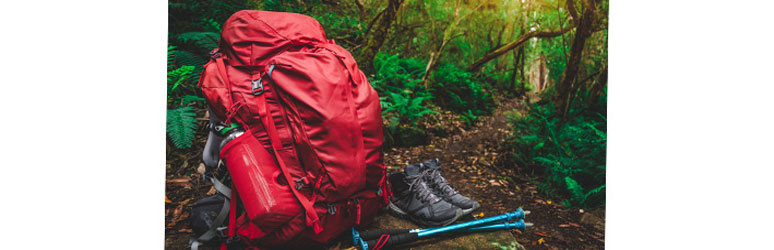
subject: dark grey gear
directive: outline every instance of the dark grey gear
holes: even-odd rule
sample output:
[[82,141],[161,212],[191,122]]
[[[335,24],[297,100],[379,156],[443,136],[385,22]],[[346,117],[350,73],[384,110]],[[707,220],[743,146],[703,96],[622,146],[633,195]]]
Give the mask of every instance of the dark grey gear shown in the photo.
[[397,217],[408,219],[424,227],[437,227],[451,224],[463,215],[461,209],[445,201],[441,198],[433,194],[432,190],[424,181],[424,176],[417,165],[410,165],[406,167],[405,172],[397,172],[390,174],[389,179],[393,191],[393,195],[390,199],[389,207],[391,214]]
[[435,159],[429,160],[419,164],[422,172],[427,172],[425,181],[430,185],[434,192],[434,194],[440,197],[446,201],[462,209],[464,215],[470,214],[471,212],[480,207],[480,204],[476,201],[462,195],[452,187],[446,179],[441,174],[439,159]]

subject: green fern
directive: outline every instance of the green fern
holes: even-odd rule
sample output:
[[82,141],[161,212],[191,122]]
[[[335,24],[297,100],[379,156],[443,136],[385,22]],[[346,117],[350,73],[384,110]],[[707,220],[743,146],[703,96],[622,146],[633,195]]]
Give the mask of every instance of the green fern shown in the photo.
[[194,70],[195,66],[180,66],[182,67],[167,72],[168,95],[175,91],[178,86],[187,80],[192,77]]
[[474,115],[472,111],[472,110],[469,109],[467,113],[465,113],[462,115],[460,115],[460,120],[464,121],[468,127],[471,127],[473,124],[478,118],[478,116]]
[[436,113],[436,112],[420,104],[427,98],[425,97],[417,97],[411,98],[410,96],[392,92],[389,92],[389,100],[385,100],[383,106],[385,109],[381,112],[386,113],[394,112],[395,114],[401,122],[415,125],[419,118],[427,114]]
[[[596,110],[592,110],[582,107],[573,107],[564,121],[557,115],[556,108],[550,103],[543,105],[533,103],[528,105],[529,110],[523,115],[512,115],[509,119],[514,128],[514,136],[510,139],[514,148],[513,158],[518,164],[543,170],[544,178],[540,182],[539,190],[545,194],[551,193],[566,198],[564,203],[569,206],[594,207],[604,204],[606,139],[605,116]],[[582,187],[596,187],[589,191]]]
[[218,43],[220,36],[219,34],[212,32],[187,32],[181,34],[177,36],[178,41],[185,46],[184,47],[195,52],[199,55],[207,55],[209,52],[218,47]]
[[195,137],[195,133],[197,129],[196,119],[195,118],[196,114],[193,112],[193,108],[189,106],[184,106],[176,109],[167,110],[167,123],[166,127],[167,133],[172,142],[175,147],[180,149],[189,148],[192,144]]
[[589,199],[587,198],[594,196],[598,194],[601,194],[602,190],[606,188],[606,184],[604,184],[592,190],[591,190],[584,195],[584,203]]
[[202,18],[201,20],[203,28],[205,31],[214,32],[219,32],[221,31],[221,27],[220,23],[216,22],[214,19],[210,18]]
[[585,196],[583,190],[583,189],[575,180],[568,176],[564,178],[567,188],[571,195],[572,199],[580,204],[583,204],[585,200]]
[[180,105],[183,106],[187,105],[193,102],[200,101],[205,101],[205,99],[197,96],[191,95],[184,95],[186,96],[178,97],[177,100],[178,100]]
[[177,53],[176,48],[175,46],[168,45],[167,62],[167,69],[168,71],[174,68],[175,61]]

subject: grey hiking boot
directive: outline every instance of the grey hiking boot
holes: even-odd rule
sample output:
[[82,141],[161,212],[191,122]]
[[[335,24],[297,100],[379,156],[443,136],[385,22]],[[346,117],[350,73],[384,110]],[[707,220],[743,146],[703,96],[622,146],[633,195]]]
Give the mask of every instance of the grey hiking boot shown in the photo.
[[441,174],[440,168],[441,168],[438,158],[429,160],[419,164],[422,171],[427,171],[426,177],[426,181],[433,189],[435,194],[450,203],[462,209],[464,215],[470,214],[471,212],[480,207],[480,203],[462,195],[451,186],[448,182]]
[[444,226],[452,223],[462,216],[462,210],[439,197],[433,194],[432,190],[422,178],[426,175],[419,171],[419,166],[413,165],[406,166],[405,172],[397,172],[390,174],[389,179],[393,191],[393,195],[390,199],[389,207],[391,214],[397,217],[406,218],[424,227],[435,227]]

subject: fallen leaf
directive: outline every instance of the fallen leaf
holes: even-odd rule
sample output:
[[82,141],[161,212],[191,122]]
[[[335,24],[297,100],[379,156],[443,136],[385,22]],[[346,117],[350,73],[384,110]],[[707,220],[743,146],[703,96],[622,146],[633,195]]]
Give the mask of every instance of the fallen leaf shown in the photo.
[[538,244],[542,244],[541,245],[545,242],[544,238],[540,238],[538,241]]
[[560,224],[559,227],[562,228],[570,227],[570,225],[566,224]]
[[183,207],[182,205],[178,206],[173,212],[173,218],[175,218],[175,219],[182,213]]
[[550,236],[546,233],[541,231],[537,231],[533,233],[536,233],[534,234],[545,237],[549,237]]
[[551,204],[553,203],[549,200],[547,200],[546,203],[550,205]]
[[579,224],[570,222],[571,223],[567,223],[571,226],[576,227],[580,227],[580,225]]
[[174,218],[167,227],[168,228],[172,228],[179,222],[183,220],[188,218],[189,216],[189,212],[185,211],[187,212],[182,213],[179,217]]
[[181,205],[185,205],[191,202],[193,198],[189,198],[179,203]]
[[165,196],[165,203],[167,204],[171,204],[172,202],[172,201],[168,199],[166,195]]
[[208,192],[206,194],[209,196],[214,195],[216,192],[216,190],[214,186],[212,186]]
[[206,165],[205,167],[204,163],[200,163],[197,169],[197,172],[200,174],[204,174],[206,171]]
[[167,180],[168,183],[186,183],[190,182],[190,178],[186,177],[181,177],[183,178],[178,178],[170,180]]
[[178,232],[185,233],[191,233],[192,231],[192,229],[188,228],[185,228],[178,230]]
[[479,215],[479,217],[483,217],[484,216],[484,212],[481,212]]

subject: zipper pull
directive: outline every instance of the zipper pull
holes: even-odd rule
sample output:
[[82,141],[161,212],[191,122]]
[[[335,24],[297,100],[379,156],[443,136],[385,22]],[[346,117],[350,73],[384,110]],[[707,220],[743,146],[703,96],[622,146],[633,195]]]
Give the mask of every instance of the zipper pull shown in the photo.
[[360,224],[361,212],[361,206],[358,200],[359,199],[354,199],[354,201],[356,205],[356,220],[355,224],[358,225]]

